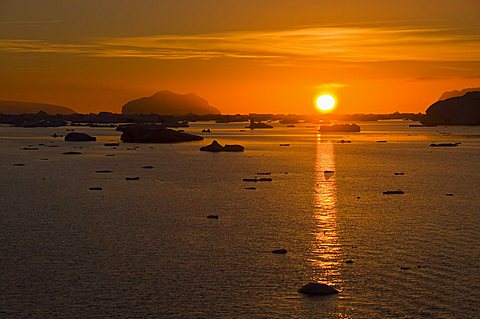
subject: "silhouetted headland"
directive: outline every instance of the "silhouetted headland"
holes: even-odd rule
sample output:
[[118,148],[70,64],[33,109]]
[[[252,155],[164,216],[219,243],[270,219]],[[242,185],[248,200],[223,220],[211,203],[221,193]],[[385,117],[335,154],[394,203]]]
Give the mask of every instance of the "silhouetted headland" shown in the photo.
[[459,97],[454,97],[439,101],[431,105],[426,112],[426,116],[422,121],[422,123],[430,125],[480,125],[480,91],[471,91]]

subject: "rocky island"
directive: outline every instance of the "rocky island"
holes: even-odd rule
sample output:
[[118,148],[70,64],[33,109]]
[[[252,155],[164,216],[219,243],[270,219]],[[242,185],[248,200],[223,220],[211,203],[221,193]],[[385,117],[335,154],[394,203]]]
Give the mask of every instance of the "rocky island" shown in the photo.
[[198,141],[203,140],[203,137],[178,131],[171,129],[169,129],[162,125],[152,124],[130,124],[118,126],[116,130],[122,132],[121,140],[126,143],[176,143],[192,141]]
[[130,101],[122,107],[122,114],[146,114],[169,115],[177,115],[195,114],[199,115],[212,114],[220,114],[219,110],[208,103],[208,101],[192,93],[186,94],[179,94],[166,90],[162,90],[149,97],[144,97]]
[[200,151],[213,152],[242,152],[244,151],[244,147],[240,145],[228,145],[223,146],[220,144],[215,140],[210,144],[201,148],[200,147]]
[[267,129],[272,128],[274,127],[268,124],[260,122],[262,121],[256,122],[254,120],[250,120],[250,122],[249,126],[246,126],[246,128],[253,129]]
[[359,132],[361,131],[360,126],[359,126],[355,124],[336,124],[334,125],[324,126],[320,126],[320,132]]

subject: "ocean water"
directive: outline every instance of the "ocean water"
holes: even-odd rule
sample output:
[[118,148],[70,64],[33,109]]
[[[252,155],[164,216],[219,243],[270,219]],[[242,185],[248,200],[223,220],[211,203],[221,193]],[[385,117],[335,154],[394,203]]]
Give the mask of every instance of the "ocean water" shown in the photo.
[[[480,318],[480,127],[409,128],[411,122],[359,122],[363,132],[354,134],[318,134],[318,125],[302,124],[292,129],[276,123],[272,130],[240,131],[246,123],[227,124],[195,123],[185,131],[201,134],[203,128],[211,128],[204,141],[171,145],[149,144],[121,144],[118,148],[104,147],[104,142],[119,141],[119,133],[107,128],[76,128],[98,137],[98,142],[72,143],[50,137],[51,133],[65,134],[65,128],[29,129],[0,126],[0,317],[5,318]],[[328,283],[341,291],[338,295],[326,297],[305,297],[296,290],[309,281]],[[243,153],[202,153],[198,149],[214,139],[221,143],[242,144],[247,150]],[[273,181],[253,183],[241,181],[261,172],[270,172]],[[460,142],[455,148],[430,148],[432,142]],[[402,189],[405,195],[382,195],[383,191]],[[271,250],[287,248],[287,255],[274,255]],[[66,151],[80,151],[82,155],[61,155]],[[334,175],[327,180],[324,170],[334,170]],[[209,214],[220,215],[218,220],[206,219]],[[125,177],[140,177],[139,181],[126,181]],[[91,191],[89,187],[101,187],[102,191]],[[30,145],[39,150],[22,150]],[[113,173],[95,173],[111,169]]]

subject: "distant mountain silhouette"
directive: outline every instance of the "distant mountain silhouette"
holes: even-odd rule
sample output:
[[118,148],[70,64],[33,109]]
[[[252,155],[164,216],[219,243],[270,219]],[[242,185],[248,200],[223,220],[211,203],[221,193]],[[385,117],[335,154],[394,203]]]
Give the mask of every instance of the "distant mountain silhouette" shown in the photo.
[[478,91],[469,92],[462,96],[439,101],[433,104],[427,109],[425,119],[421,122],[425,124],[448,125],[480,125],[480,90]]
[[127,102],[122,108],[122,113],[125,114],[153,114],[151,113],[162,115],[183,115],[191,113],[199,115],[210,114],[220,114],[220,111],[216,108],[212,106],[204,99],[192,93],[183,95],[174,93],[167,90],[162,90],[149,97],[145,97]]
[[451,98],[456,97],[464,96],[466,93],[476,91],[480,91],[480,88],[465,88],[467,89],[448,91],[443,93],[439,100],[443,100]]
[[61,114],[73,114],[76,112],[69,108],[62,106],[32,102],[13,101],[5,100],[0,100],[0,114],[33,114],[42,111],[48,114],[54,114],[52,115]]

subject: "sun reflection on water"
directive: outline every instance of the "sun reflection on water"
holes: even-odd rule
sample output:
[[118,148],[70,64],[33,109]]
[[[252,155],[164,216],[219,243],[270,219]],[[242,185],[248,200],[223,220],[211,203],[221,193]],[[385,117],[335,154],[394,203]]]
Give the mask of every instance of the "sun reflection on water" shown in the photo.
[[335,163],[334,152],[334,145],[330,142],[323,143],[318,134],[316,147],[315,178],[314,209],[315,228],[314,232],[315,240],[312,245],[311,250],[312,257],[310,260],[314,267],[315,275],[315,280],[331,284],[338,286],[341,282],[341,249],[338,238],[337,215],[336,204],[337,200]]

